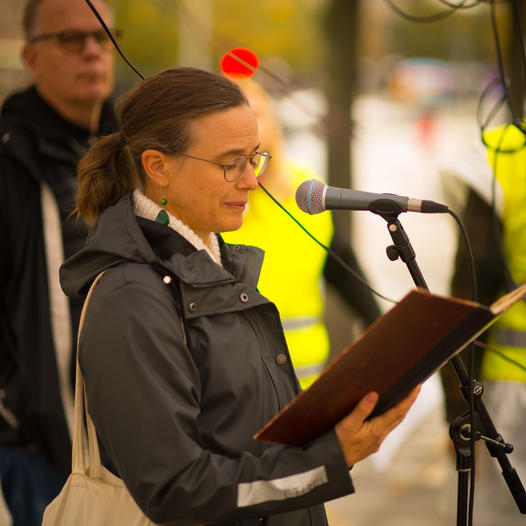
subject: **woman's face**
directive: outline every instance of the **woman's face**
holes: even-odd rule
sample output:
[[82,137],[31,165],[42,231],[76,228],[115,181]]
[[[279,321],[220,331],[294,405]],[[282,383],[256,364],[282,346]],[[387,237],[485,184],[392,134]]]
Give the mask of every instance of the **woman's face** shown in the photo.
[[[167,199],[166,209],[188,226],[206,242],[211,232],[220,232],[236,230],[241,226],[244,211],[247,204],[249,191],[257,189],[257,180],[249,162],[242,175],[235,182],[227,182],[224,177],[222,166],[200,160],[175,155],[170,158],[168,167],[169,173],[166,195]],[[195,119],[190,125],[191,143],[185,154],[223,163],[237,155],[244,154],[251,154],[259,148],[257,121],[253,112],[248,106],[243,105]]]

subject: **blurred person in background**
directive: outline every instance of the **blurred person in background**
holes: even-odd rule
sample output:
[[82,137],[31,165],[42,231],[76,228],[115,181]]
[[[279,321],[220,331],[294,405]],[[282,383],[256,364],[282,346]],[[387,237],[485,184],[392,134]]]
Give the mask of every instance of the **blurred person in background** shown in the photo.
[[[113,58],[112,45],[93,13],[83,0],[29,0],[25,6],[23,24],[25,35],[23,59],[34,81],[28,88],[8,96],[1,110],[0,131],[0,217],[4,229],[0,244],[0,310],[0,472],[2,489],[15,526],[39,525],[44,507],[58,492],[71,468],[70,419],[72,415],[72,382],[74,371],[74,349],[81,302],[67,299],[59,287],[58,270],[63,260],[84,246],[86,228],[70,215],[75,205],[77,162],[90,140],[114,129],[116,121],[108,98],[113,88]],[[105,2],[97,0],[93,4],[111,24],[111,15]]]
[[[322,371],[329,359],[330,347],[329,336],[324,321],[324,283],[334,288],[364,326],[368,325],[380,315],[380,309],[372,293],[358,279],[351,275],[323,249],[310,238],[262,189],[258,188],[250,194],[248,208],[244,214],[243,225],[238,231],[224,233],[226,242],[253,245],[265,250],[265,257],[258,286],[261,293],[273,301],[279,310],[293,364],[302,388],[308,387]],[[253,79],[232,79],[244,91],[257,118],[262,149],[270,153],[273,159],[266,172],[259,180],[263,187],[304,225],[319,241],[333,250],[341,257],[363,278],[363,273],[348,240],[343,239],[334,232],[331,212],[314,215],[299,214],[295,199],[296,189],[302,182],[317,177],[309,167],[286,159],[284,155],[282,131],[274,105],[268,93]]]
[[[467,182],[468,188],[463,215],[463,220],[471,241],[476,270],[478,301],[488,306],[505,293],[526,281],[526,129],[513,125],[503,125],[484,132],[483,136],[486,152],[481,148],[478,158],[474,157],[472,163],[462,162],[446,172]],[[484,386],[483,400],[499,434],[515,446],[509,460],[526,486],[526,301],[521,301],[504,314],[479,340],[489,345],[482,351],[476,346],[474,378],[480,379]],[[476,470],[476,495],[474,516],[476,524],[482,526],[524,526],[525,516],[521,515],[502,476],[499,463],[489,454],[482,440],[477,443]],[[459,381],[449,363],[441,372],[446,401],[446,415],[449,423],[466,411],[467,405],[460,393]],[[469,262],[464,243],[460,239],[457,253],[451,289],[452,295],[468,299],[472,298]],[[491,204],[492,184],[495,184],[495,214]],[[487,162],[478,164],[485,156]]]

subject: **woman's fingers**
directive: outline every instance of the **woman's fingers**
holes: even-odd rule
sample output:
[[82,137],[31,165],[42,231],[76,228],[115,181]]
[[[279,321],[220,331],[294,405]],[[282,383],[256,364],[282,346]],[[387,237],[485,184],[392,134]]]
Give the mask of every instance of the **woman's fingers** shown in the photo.
[[378,400],[378,394],[373,392],[366,395],[357,405],[350,414],[345,417],[334,427],[349,466],[378,450],[385,437],[398,425],[402,422],[405,416],[417,397],[421,386],[417,386],[412,392],[395,406],[381,415],[370,420],[366,420],[373,410]]

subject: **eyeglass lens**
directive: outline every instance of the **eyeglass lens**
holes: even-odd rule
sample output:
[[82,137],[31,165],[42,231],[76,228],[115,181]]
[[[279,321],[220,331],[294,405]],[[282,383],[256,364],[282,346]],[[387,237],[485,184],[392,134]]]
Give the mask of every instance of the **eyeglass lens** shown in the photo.
[[74,31],[65,31],[56,35],[61,46],[66,50],[72,52],[80,52],[85,48],[87,37],[92,36],[103,50],[108,50],[112,48],[113,44],[106,32],[101,30],[90,32]]
[[230,182],[234,181],[240,177],[246,168],[247,163],[249,161],[257,178],[263,173],[266,168],[268,157],[259,153],[256,153],[250,156],[237,156],[226,162],[224,169],[225,179]]

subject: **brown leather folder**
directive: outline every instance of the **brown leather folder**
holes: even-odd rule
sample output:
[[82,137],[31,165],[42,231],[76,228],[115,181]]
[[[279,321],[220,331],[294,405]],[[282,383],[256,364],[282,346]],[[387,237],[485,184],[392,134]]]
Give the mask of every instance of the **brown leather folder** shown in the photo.
[[388,311],[367,328],[365,332],[336,358],[310,387],[298,395],[256,434],[255,438],[266,441],[301,446],[330,429],[353,409],[360,399],[369,392],[375,391],[381,396],[370,418],[385,412],[408,394],[415,386],[424,381],[483,332],[505,311],[526,294],[526,284],[512,291],[489,307],[473,302],[455,298],[436,295],[422,289],[413,289]]

